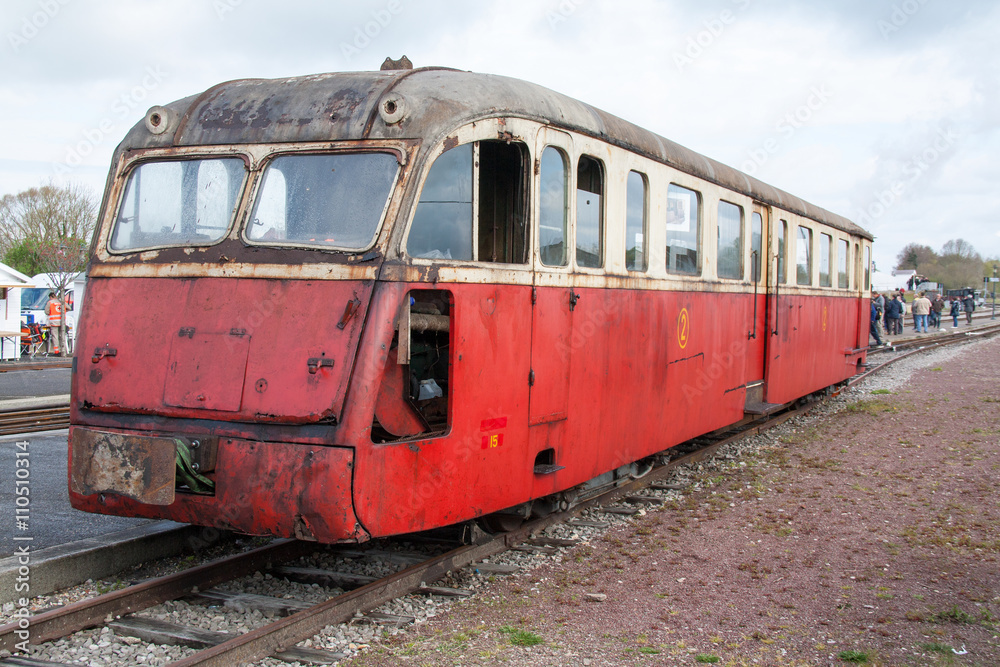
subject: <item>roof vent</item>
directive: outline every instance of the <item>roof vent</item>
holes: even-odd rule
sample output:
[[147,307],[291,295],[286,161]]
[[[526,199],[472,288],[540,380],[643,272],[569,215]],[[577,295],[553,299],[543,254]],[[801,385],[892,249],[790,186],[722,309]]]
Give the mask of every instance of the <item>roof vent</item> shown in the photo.
[[398,60],[394,60],[389,57],[385,59],[380,68],[381,71],[402,70],[409,70],[413,69],[413,65],[406,55],[404,55]]

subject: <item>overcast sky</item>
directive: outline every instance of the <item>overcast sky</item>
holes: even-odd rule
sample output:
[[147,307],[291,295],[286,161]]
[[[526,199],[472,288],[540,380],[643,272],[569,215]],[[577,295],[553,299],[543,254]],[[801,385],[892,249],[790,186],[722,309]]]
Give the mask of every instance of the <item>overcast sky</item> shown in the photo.
[[438,65],[522,78],[560,91],[631,121],[861,224],[876,236],[875,257],[880,269],[890,269],[900,248],[913,241],[939,250],[948,239],[965,238],[985,257],[1000,257],[1000,48],[1000,3],[989,0],[866,0],[792,1],[736,0],[510,0],[500,3],[400,0],[350,2],[235,0],[7,0],[4,4],[0,65],[0,196],[49,182],[83,184],[100,197],[113,148],[149,107],[200,92],[219,82],[244,77],[280,77],[331,71],[377,69],[385,57],[407,55],[416,66]]

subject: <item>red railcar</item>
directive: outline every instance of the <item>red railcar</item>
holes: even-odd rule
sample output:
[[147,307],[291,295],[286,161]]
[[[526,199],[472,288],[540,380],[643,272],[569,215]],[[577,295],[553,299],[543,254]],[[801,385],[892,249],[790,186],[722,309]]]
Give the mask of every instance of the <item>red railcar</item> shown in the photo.
[[838,383],[853,375],[867,352],[870,235],[849,221],[580,102],[520,80],[435,68],[234,81],[149,112],[115,151],[93,247],[73,378],[70,490],[72,505],[91,512],[164,518],[240,531],[339,542],[417,531],[498,513],[525,513],[569,502],[598,485],[638,471],[649,457],[678,443]]

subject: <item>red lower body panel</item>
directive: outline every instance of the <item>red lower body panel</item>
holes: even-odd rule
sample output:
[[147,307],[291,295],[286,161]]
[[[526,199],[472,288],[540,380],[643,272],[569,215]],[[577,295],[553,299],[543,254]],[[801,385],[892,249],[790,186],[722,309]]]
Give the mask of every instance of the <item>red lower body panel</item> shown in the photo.
[[[253,442],[222,437],[218,446],[214,495],[200,495],[178,492],[171,504],[163,506],[142,503],[114,492],[83,495],[70,490],[71,504],[77,509],[98,513],[166,519],[253,534],[286,536],[328,542],[365,540],[367,536],[357,522],[352,505],[352,484],[353,450],[345,448],[270,442]],[[70,443],[74,442],[75,428],[70,429]],[[75,468],[71,457],[70,470]],[[132,432],[141,437],[148,434]]]

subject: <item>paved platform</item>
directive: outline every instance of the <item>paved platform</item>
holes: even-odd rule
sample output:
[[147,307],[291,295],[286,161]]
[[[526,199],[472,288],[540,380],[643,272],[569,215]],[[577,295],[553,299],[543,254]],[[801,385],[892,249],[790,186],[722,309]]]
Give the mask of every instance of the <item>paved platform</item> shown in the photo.
[[55,366],[51,368],[35,369],[20,367],[6,363],[2,366],[6,372],[0,373],[0,399],[12,399],[54,395],[70,394],[71,368]]
[[[93,537],[149,523],[151,520],[107,516],[85,513],[74,509],[69,505],[68,491],[67,430],[0,437],[0,558],[12,554],[17,546],[27,543],[35,550]],[[16,488],[29,488],[28,496],[18,496]],[[19,467],[18,460],[26,460],[29,465]],[[32,540],[14,540],[29,536]],[[17,473],[24,469],[28,473]]]

